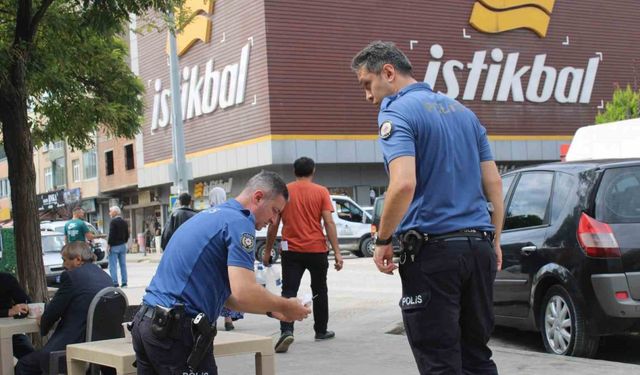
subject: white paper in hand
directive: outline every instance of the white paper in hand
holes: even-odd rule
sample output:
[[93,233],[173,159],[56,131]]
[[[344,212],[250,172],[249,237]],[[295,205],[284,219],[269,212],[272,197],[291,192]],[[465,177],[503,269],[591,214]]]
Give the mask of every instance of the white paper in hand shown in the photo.
[[305,306],[310,307],[312,303],[313,298],[311,294],[309,293],[305,293],[300,299],[302,304]]

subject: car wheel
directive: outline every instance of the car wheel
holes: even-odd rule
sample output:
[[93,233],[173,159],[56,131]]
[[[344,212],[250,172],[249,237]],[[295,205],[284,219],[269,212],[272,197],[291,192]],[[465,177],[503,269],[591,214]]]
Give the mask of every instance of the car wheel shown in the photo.
[[588,330],[585,316],[582,307],[576,304],[574,300],[566,289],[559,285],[552,285],[545,295],[541,305],[539,317],[539,325],[542,337],[546,349],[549,353],[561,355],[592,358],[597,352],[599,341],[599,337],[595,336],[591,336]]
[[363,255],[365,257],[372,257],[374,253],[375,249],[375,244],[372,237],[370,236],[361,241],[360,246],[360,251]]
[[[266,248],[266,242],[260,242],[258,245],[256,252],[256,259],[260,262],[262,262],[264,252]],[[276,241],[273,246],[271,250],[271,262],[272,264],[277,262],[279,258],[279,254],[277,250],[279,242],[277,241]]]

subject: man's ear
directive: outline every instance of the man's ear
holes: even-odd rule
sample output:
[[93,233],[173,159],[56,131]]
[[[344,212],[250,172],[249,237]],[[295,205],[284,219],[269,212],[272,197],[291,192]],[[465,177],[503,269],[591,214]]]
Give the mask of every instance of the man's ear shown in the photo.
[[260,201],[264,199],[264,192],[260,190],[256,190],[253,195],[254,199],[256,204],[260,202]]
[[395,78],[396,74],[394,66],[391,64],[384,64],[381,72],[382,76],[383,79],[386,80],[391,83]]

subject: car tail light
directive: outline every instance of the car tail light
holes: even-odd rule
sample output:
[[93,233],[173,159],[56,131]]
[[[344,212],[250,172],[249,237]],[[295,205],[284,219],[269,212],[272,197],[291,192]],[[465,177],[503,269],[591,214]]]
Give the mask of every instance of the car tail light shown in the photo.
[[590,217],[584,213],[582,213],[578,227],[578,240],[581,246],[588,256],[593,257],[621,257],[619,246],[614,236],[610,226],[606,223],[602,223]]
[[624,291],[617,291],[619,292],[615,292],[615,297],[619,300],[625,300],[629,299],[629,295],[628,292]]
[[372,224],[371,227],[371,234],[374,235],[377,233],[377,226],[374,224]]

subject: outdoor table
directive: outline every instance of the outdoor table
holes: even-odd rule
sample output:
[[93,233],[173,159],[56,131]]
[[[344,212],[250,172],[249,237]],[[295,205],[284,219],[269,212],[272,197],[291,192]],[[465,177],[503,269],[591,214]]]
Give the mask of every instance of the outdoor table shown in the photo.
[[[130,337],[123,338],[67,345],[67,370],[69,375],[83,375],[86,370],[86,365],[92,363],[115,368],[118,375],[135,374],[137,370],[133,366],[135,355]],[[219,332],[214,341],[214,353],[216,357],[248,353],[255,353],[256,375],[275,375],[275,364],[273,340],[269,337],[237,333]]]
[[11,317],[0,318],[0,374],[5,375],[14,375],[13,349],[12,336],[15,334],[39,332],[39,327],[37,324],[35,319],[28,318],[20,319],[15,319]]

